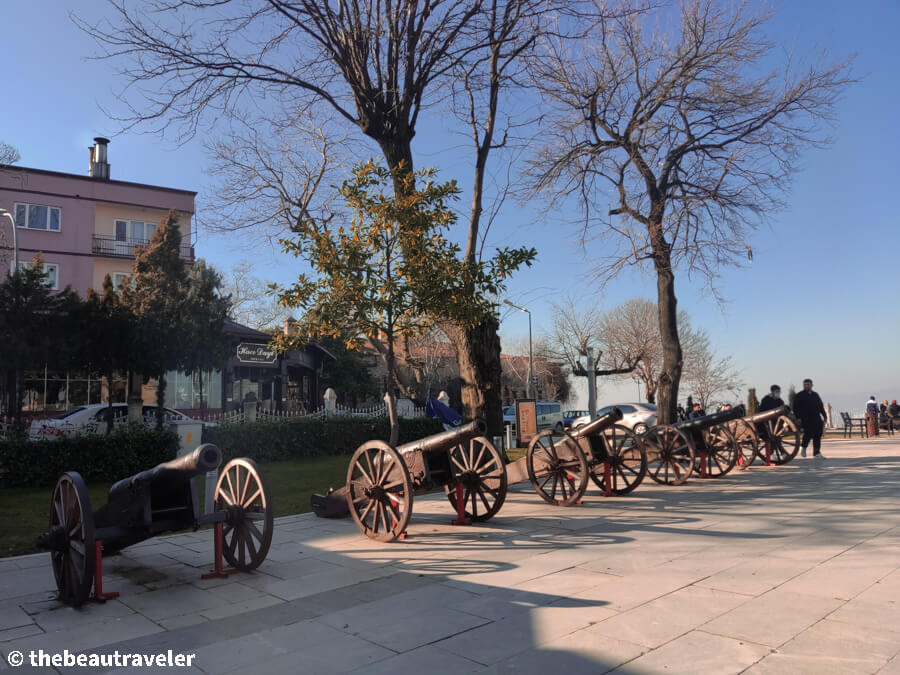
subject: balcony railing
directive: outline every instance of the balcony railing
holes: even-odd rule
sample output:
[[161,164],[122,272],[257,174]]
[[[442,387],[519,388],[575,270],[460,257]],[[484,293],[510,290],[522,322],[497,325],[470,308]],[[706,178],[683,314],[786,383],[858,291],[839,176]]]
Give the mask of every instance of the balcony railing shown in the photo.
[[[114,257],[120,257],[135,258],[136,249],[148,246],[148,241],[129,239],[123,240],[110,236],[93,235],[92,250],[95,255]],[[194,262],[194,248],[188,244],[182,244],[179,253],[180,258],[189,262]]]

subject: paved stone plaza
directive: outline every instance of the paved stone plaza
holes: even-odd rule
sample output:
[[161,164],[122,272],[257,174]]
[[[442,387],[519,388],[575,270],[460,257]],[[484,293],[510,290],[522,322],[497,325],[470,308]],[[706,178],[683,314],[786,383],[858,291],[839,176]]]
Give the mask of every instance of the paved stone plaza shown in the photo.
[[[0,652],[43,650],[48,653],[196,654],[192,667],[178,672],[421,674],[504,673],[865,673],[900,674],[900,437],[869,440],[829,440],[822,446],[828,460],[797,459],[787,466],[736,471],[720,480],[696,480],[676,489],[645,482],[632,496],[609,500],[590,488],[583,505],[564,510],[544,504],[526,484],[513,486],[498,517],[480,526],[451,527],[452,509],[443,496],[416,497],[408,540],[383,545],[364,538],[350,520],[323,520],[309,514],[278,519],[269,558],[255,574],[201,581],[213,557],[210,531],[156,538],[106,560],[104,589],[122,592],[118,599],[74,610],[56,603],[48,553],[0,560]],[[86,673],[105,669],[59,667],[56,671]],[[41,670],[10,667],[4,657],[0,670]]]

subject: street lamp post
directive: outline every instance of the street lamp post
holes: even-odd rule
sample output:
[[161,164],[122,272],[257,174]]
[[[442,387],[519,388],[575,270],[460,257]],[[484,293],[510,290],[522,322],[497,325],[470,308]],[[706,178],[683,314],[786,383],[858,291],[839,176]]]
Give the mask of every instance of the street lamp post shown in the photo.
[[18,258],[17,235],[17,229],[13,215],[8,210],[0,208],[0,216],[5,216],[10,220],[13,236],[14,260],[14,264],[12,269],[10,272],[10,276],[14,273],[18,272]]
[[528,314],[529,328],[529,361],[528,384],[527,389],[528,397],[534,399],[533,370],[533,358],[531,313],[528,309],[517,306],[507,299],[503,302],[512,307]]

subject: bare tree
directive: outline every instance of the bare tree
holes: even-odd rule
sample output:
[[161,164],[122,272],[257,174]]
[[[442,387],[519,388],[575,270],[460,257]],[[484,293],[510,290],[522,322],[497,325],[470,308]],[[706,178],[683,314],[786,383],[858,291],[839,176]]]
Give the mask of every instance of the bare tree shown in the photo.
[[[239,110],[260,110],[267,118],[298,119],[297,111],[309,110],[317,116],[324,107],[377,143],[390,169],[413,170],[412,142],[421,111],[447,97],[446,83],[463,73],[466,91],[471,93],[472,129],[476,150],[473,203],[464,260],[474,264],[480,234],[484,178],[489,154],[505,142],[495,136],[500,96],[505,87],[515,86],[518,64],[560,9],[583,3],[578,0],[472,0],[461,3],[445,0],[401,0],[395,3],[370,3],[363,0],[257,0],[245,3],[225,0],[161,0],[131,10],[123,0],[111,0],[116,19],[95,25],[75,20],[105,48],[105,56],[120,60],[128,86],[123,97],[130,112],[123,121],[127,124],[149,124],[166,131],[173,124],[183,138],[195,134],[203,118]],[[462,396],[467,415],[485,414],[494,433],[501,429],[499,345],[496,316],[486,316],[475,327],[437,306],[433,311],[457,350],[463,386]],[[530,259],[522,248],[518,264]],[[293,206],[304,204],[306,197],[297,197]]]
[[[541,399],[567,401],[570,394],[570,387],[567,376],[567,364],[559,360],[546,338],[539,338],[533,341],[532,349],[534,354],[532,371],[534,376],[536,397]],[[504,392],[509,392],[509,398],[515,399],[519,392],[527,392],[529,371],[528,342],[524,338],[507,342],[507,347],[502,359],[503,381]]]
[[231,296],[231,308],[229,314],[235,321],[259,330],[278,327],[284,320],[289,318],[289,311],[278,303],[276,297],[268,291],[268,283],[253,274],[253,267],[247,261],[242,261],[233,267],[225,282],[225,293]]
[[612,237],[618,247],[595,268],[598,281],[607,280],[628,265],[652,265],[657,281],[658,323],[664,349],[657,387],[661,423],[673,421],[684,357],[677,322],[675,270],[680,267],[706,276],[711,286],[721,265],[736,264],[749,252],[748,235],[770,211],[782,206],[782,198],[803,149],[825,145],[821,124],[831,118],[835,101],[850,81],[849,61],[796,68],[789,57],[782,71],[764,72],[771,62],[773,45],[761,35],[770,14],[743,4],[736,8],[709,0],[686,0],[682,3],[680,27],[664,21],[660,13],[632,12],[603,21],[589,39],[577,44],[556,44],[553,58],[536,63],[533,81],[547,99],[555,102],[557,110],[544,129],[548,141],[532,169],[538,189],[553,190],[554,202],[574,197],[583,209],[584,238]]
[[20,159],[20,154],[16,148],[0,140],[0,165],[11,165],[17,163]]
[[715,397],[726,395],[736,399],[740,397],[740,390],[743,384],[730,356],[718,357],[711,347],[708,336],[703,330],[697,332],[697,345],[695,353],[685,361],[683,381],[689,391],[693,394],[694,400],[700,402],[702,409],[708,410]]

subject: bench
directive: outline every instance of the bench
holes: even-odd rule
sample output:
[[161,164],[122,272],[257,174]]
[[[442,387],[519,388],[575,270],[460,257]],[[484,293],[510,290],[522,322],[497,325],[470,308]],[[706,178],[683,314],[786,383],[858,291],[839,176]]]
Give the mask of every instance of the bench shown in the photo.
[[843,427],[844,437],[852,437],[853,432],[858,425],[861,436],[868,437],[868,432],[865,420],[864,418],[851,418],[848,412],[841,412],[840,414],[844,425]]

